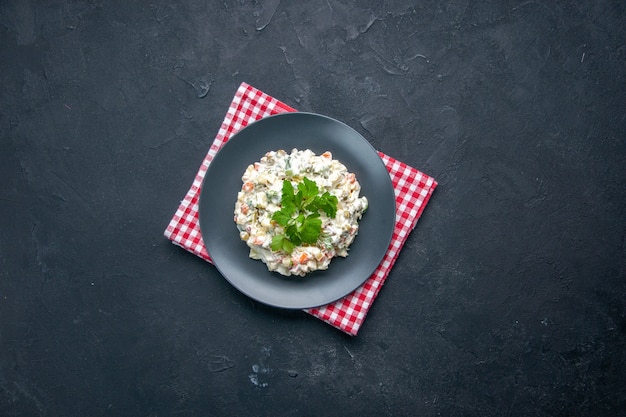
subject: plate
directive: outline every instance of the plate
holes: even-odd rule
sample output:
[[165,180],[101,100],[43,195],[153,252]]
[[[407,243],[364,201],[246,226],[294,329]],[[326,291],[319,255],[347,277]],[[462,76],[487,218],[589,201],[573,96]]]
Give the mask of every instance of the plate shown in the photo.
[[[379,265],[390,243],[395,223],[395,197],[392,182],[381,158],[369,142],[348,125],[329,117],[313,113],[293,112],[266,117],[250,124],[231,137],[216,155],[208,167],[203,183],[199,203],[199,221],[205,246],[215,265],[228,282],[250,298],[271,306],[288,309],[300,309],[320,306],[337,300],[352,292],[366,281]],[[234,219],[234,208],[242,183],[241,177],[248,166],[259,160],[269,151],[283,149],[288,152],[295,148],[301,150],[310,149],[318,155],[328,150],[355,175],[361,186],[361,196],[367,197],[369,206],[359,223],[359,232],[351,246],[347,258],[336,257],[332,260],[327,270],[311,272],[304,277],[293,276],[288,277],[269,271],[262,261],[249,258],[249,248],[240,238]]]

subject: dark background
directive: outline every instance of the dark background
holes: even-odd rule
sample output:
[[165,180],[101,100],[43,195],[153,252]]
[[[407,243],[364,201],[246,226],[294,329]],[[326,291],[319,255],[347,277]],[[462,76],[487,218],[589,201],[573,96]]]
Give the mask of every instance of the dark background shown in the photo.
[[[626,3],[622,1],[336,1],[1,1],[0,17],[0,414],[4,416],[175,416],[179,415],[354,416],[607,416],[626,415],[626,264]],[[437,178],[439,185],[356,338],[351,337],[302,312],[282,312],[254,303],[231,287],[210,265],[168,242],[162,233],[193,179],[238,86],[243,80],[300,110],[322,113],[343,121],[362,133],[376,148]]]

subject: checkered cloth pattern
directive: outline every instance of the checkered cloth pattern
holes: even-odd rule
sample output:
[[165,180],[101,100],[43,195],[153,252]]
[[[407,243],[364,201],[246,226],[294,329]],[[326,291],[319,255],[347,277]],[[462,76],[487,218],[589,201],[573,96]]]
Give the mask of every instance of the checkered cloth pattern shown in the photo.
[[[367,314],[392,268],[408,236],[415,226],[438,183],[433,178],[379,151],[380,156],[389,172],[394,187],[396,199],[396,221],[391,243],[383,259],[375,271],[362,286],[338,301],[319,307],[307,309],[305,311],[348,334],[356,336]],[[198,204],[202,183],[210,163],[224,143],[234,134],[252,122],[268,116],[297,110],[243,82],[238,89],[215,139],[203,161],[190,189],[185,196],[164,232],[165,238],[207,261],[212,262],[202,240],[198,217]]]

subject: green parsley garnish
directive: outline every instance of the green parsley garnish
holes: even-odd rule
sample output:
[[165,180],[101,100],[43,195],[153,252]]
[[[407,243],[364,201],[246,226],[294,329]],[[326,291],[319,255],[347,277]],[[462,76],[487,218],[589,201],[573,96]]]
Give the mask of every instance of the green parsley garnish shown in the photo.
[[297,194],[290,181],[284,179],[282,188],[281,209],[273,214],[272,220],[284,228],[286,234],[277,234],[272,238],[271,249],[277,251],[292,252],[296,246],[303,244],[315,244],[321,233],[321,226],[320,211],[324,212],[331,218],[335,218],[338,202],[337,197],[327,192],[321,194],[316,183],[304,177],[302,182],[297,184]]

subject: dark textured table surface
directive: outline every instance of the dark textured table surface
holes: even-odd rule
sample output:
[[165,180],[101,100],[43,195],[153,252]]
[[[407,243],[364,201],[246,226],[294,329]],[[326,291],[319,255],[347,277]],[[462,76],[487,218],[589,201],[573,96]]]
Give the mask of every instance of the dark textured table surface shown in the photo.
[[[626,416],[626,246],[626,4],[622,1],[361,1],[37,1],[3,0],[0,11],[0,416],[194,416],[219,415],[306,416],[328,415],[389,416],[416,415],[469,416]],[[255,303],[229,285],[212,266],[167,241],[162,233],[190,185],[240,82],[246,82],[300,110],[325,114],[349,124],[380,150],[437,178],[439,185],[357,336],[353,338],[302,312],[284,312]]]

